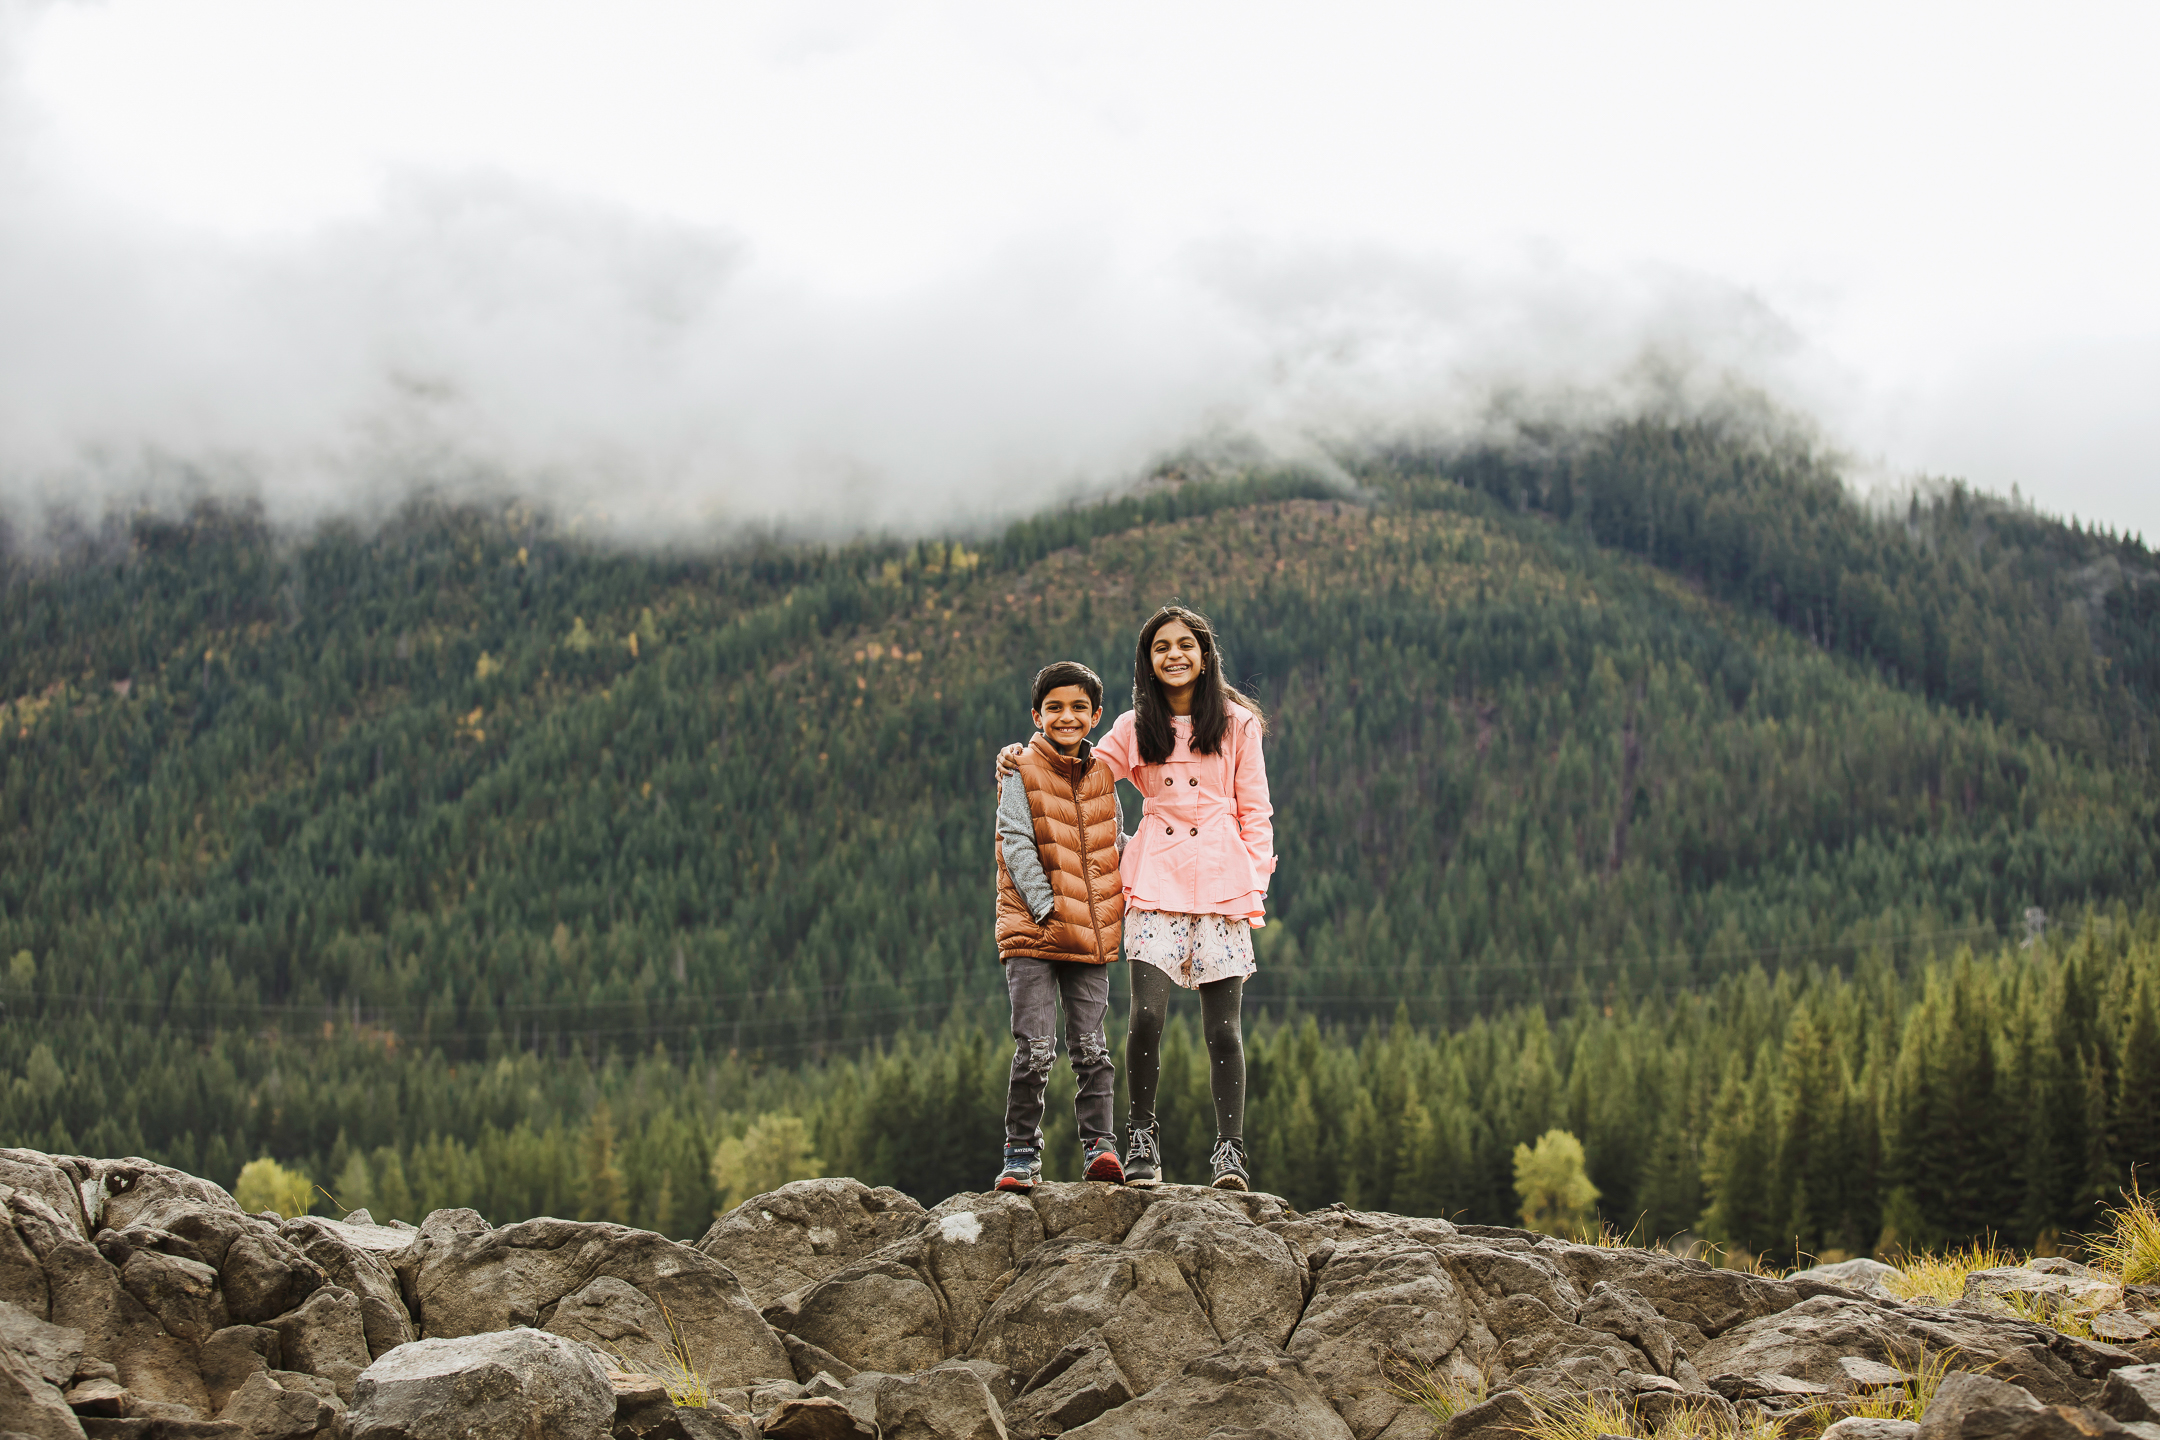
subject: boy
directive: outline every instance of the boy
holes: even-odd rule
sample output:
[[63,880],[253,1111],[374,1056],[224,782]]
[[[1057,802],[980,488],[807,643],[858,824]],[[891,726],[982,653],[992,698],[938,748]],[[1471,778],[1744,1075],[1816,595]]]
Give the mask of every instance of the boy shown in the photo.
[[999,788],[996,940],[1008,983],[1016,1048],[1009,1085],[1004,1158],[996,1189],[1027,1193],[1041,1173],[1041,1117],[1048,1075],[1054,1060],[1056,1007],[1062,996],[1066,1019],[1066,1043],[1077,1081],[1075,1109],[1086,1179],[1114,1182],[1124,1179],[1112,1125],[1114,1071],[1103,1030],[1109,998],[1109,965],[1118,960],[1124,898],[1118,860],[1123,841],[1113,779],[1105,766],[1094,762],[1086,736],[1100,718],[1103,684],[1093,671],[1075,662],[1056,662],[1037,673],[1030,706],[1038,733]]

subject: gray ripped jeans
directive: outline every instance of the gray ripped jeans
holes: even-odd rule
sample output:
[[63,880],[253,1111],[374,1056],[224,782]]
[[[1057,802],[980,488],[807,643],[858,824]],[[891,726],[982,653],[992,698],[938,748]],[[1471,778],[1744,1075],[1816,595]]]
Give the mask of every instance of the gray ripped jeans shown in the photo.
[[1017,1043],[1011,1070],[1006,1119],[1007,1145],[1039,1147],[1047,1081],[1055,1056],[1056,1010],[1061,996],[1064,1004],[1066,1045],[1076,1077],[1075,1117],[1081,1141],[1113,1136],[1114,1069],[1103,1030],[1109,999],[1109,965],[1075,961],[1049,961],[1015,956],[1004,961],[1012,1008],[1012,1032]]

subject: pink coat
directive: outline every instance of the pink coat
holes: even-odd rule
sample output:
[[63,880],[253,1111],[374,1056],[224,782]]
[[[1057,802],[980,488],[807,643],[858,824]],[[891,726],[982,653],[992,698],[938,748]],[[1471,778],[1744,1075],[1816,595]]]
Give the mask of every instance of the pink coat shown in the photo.
[[1145,813],[1121,860],[1121,877],[1129,907],[1166,912],[1241,916],[1261,925],[1268,878],[1276,867],[1260,720],[1234,703],[1220,750],[1215,755],[1197,755],[1190,751],[1191,719],[1173,717],[1175,744],[1170,758],[1159,766],[1139,761],[1133,712],[1121,714],[1094,752],[1116,778],[1132,783],[1145,798]]

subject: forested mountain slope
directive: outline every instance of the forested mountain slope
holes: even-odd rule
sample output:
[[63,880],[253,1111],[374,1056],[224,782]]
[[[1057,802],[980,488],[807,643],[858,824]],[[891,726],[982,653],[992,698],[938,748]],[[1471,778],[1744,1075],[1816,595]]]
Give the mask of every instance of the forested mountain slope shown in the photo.
[[[995,539],[657,556],[587,544],[527,510],[412,507],[387,527],[283,537],[230,510],[120,523],[56,556],[13,556],[0,611],[0,957],[13,956],[0,1050],[19,1077],[37,1040],[141,1030],[141,1044],[348,1032],[447,1058],[725,1052],[781,1063],[951,1018],[1002,1027],[1002,991],[989,940],[990,753],[1026,730],[1026,678],[1053,657],[1095,664],[1122,705],[1136,623],[1173,595],[1217,619],[1235,672],[1267,706],[1281,858],[1252,1001],[1277,1013],[1454,1024],[1522,1002],[1650,1003],[1754,968],[1909,955],[2020,934],[2028,906],[2058,913],[2148,894],[2155,878],[2155,565],[2141,543],[2061,526],[1954,488],[1887,520],[1866,516],[1815,458],[1696,427],[1628,426],[1527,452],[1365,456],[1348,493],[1289,475],[1201,480],[1017,525]],[[215,1133],[239,1156],[255,1121],[120,1116],[150,1151]],[[85,1122],[17,1084],[1,1140]]]

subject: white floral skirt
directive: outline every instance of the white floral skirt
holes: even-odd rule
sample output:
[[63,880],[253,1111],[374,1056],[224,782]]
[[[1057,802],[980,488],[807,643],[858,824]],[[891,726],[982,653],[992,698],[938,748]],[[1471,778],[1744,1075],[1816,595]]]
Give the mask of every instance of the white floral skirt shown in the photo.
[[1214,914],[1193,914],[1127,909],[1123,919],[1124,947],[1127,961],[1150,964],[1168,975],[1180,987],[1191,989],[1216,980],[1250,977],[1256,969],[1249,922],[1245,918]]

